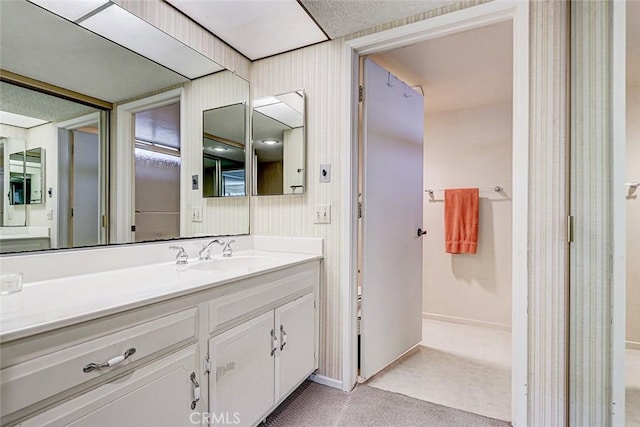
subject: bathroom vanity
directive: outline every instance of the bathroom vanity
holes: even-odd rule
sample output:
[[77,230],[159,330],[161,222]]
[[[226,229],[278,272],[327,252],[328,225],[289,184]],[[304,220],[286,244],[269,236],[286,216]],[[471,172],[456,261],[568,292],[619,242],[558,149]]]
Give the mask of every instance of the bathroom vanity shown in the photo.
[[116,425],[155,426],[179,426],[221,424],[255,426],[318,367],[318,296],[322,253],[304,253],[246,250],[227,258],[215,255],[211,261],[193,261],[183,266],[169,262],[74,276],[27,284],[21,293],[1,296],[0,368],[1,424],[28,426],[111,426]]

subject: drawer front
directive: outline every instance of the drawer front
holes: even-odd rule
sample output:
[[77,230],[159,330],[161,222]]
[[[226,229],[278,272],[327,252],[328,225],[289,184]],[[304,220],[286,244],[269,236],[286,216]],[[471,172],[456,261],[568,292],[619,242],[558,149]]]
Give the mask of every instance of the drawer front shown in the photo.
[[217,298],[209,302],[209,332],[214,333],[223,331],[234,325],[260,314],[266,310],[273,308],[287,299],[291,300],[306,293],[311,292],[319,285],[319,266],[316,262],[312,268],[260,285]]
[[161,427],[196,426],[202,418],[200,413],[204,411],[204,406],[201,402],[191,411],[191,404],[194,398],[194,386],[190,378],[191,373],[197,371],[197,347],[193,345],[171,354],[132,372],[120,381],[109,382],[26,420],[21,422],[20,427],[61,427],[65,426],[90,427],[132,426],[141,427]]
[[[130,364],[182,343],[196,340],[196,321],[197,309],[193,308],[144,323],[45,355],[1,370],[0,375],[0,400],[3,417],[9,414],[91,380],[99,381],[99,377],[110,374],[116,375]],[[90,363],[100,364],[123,354],[134,347],[136,352],[115,366],[97,369],[85,373],[83,368]]]

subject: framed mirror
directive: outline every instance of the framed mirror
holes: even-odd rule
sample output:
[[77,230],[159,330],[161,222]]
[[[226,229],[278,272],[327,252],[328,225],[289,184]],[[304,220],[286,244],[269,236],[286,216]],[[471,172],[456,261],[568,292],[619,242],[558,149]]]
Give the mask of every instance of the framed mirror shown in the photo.
[[303,89],[293,92],[252,100],[252,147],[253,169],[253,189],[252,194],[258,196],[268,195],[301,194],[305,192],[306,178],[306,168],[305,95]]
[[246,166],[246,103],[238,103],[208,110],[203,112],[203,181],[202,194],[203,198],[216,197],[234,197],[247,195],[246,188],[247,181]]

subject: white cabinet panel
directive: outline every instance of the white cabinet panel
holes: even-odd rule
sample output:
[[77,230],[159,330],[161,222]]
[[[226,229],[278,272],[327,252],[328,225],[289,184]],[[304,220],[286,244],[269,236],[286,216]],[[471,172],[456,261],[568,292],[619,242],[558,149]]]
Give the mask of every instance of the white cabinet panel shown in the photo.
[[314,294],[311,293],[290,302],[275,310],[275,324],[280,342],[276,362],[276,396],[278,401],[283,399],[309,375],[314,371],[316,366],[315,345],[315,317]]
[[272,355],[274,326],[273,311],[269,311],[226,332],[209,340],[209,352],[211,359],[212,371],[209,378],[210,384],[210,408],[211,416],[234,420],[239,419],[239,426],[254,426],[270,409],[274,404],[274,355]]
[[[143,427],[170,427],[192,425],[198,425],[201,414],[191,411],[191,404],[194,398],[194,386],[190,378],[192,372],[197,372],[197,346],[191,346],[163,358],[119,379],[109,382],[78,397],[55,407],[22,423],[21,427],[42,426],[105,427],[117,425]],[[205,411],[203,404],[199,403],[194,410],[200,412]]]
[[[8,414],[104,375],[127,369],[127,365],[190,340],[196,341],[196,308],[192,308],[141,324],[92,340],[88,341],[0,370],[0,401],[4,414]],[[134,353],[124,361],[116,366],[98,369],[88,372],[83,371],[84,367],[91,363],[100,364],[123,354],[129,349],[135,349]]]

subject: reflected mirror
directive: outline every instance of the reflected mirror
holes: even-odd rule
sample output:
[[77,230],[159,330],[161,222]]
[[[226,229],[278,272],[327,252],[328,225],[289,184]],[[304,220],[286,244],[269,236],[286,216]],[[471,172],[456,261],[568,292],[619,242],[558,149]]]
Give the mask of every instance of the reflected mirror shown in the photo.
[[[64,16],[64,8],[51,12],[44,8],[56,9],[59,2],[15,0],[0,3],[0,137],[3,198],[0,229],[0,253],[50,248],[70,248],[168,238],[155,231],[168,229],[168,216],[175,232],[170,237],[184,237],[248,233],[248,202],[203,202],[200,191],[191,193],[191,175],[177,174],[180,191],[168,207],[154,190],[146,191],[148,206],[138,206],[144,192],[136,189],[140,168],[135,152],[142,149],[156,156],[168,155],[190,171],[200,171],[202,145],[193,126],[176,127],[181,139],[176,147],[168,141],[164,110],[157,113],[159,125],[145,127],[153,134],[140,136],[135,128],[135,142],[117,141],[123,123],[114,123],[116,107],[160,93],[181,90],[185,92],[180,110],[187,113],[179,117],[180,124],[199,122],[203,110],[233,103],[249,103],[248,82],[224,69],[218,64],[112,2],[96,3],[96,9],[77,20]],[[234,173],[221,165],[227,183],[220,194],[236,195],[247,190],[234,179]],[[130,149],[137,168],[124,175],[117,159],[108,156]],[[196,91],[213,94],[202,106],[198,97],[186,93]],[[115,190],[123,184],[132,190],[131,202]],[[190,214],[193,206],[202,208],[202,221],[192,221]],[[144,52],[135,40],[151,40]],[[138,210],[150,218],[146,227]],[[119,220],[127,216],[133,219],[127,223]],[[159,52],[151,46],[167,46]]]
[[303,89],[294,92],[257,99],[252,102],[252,147],[254,180],[253,185],[253,195],[268,195],[301,194],[305,192],[306,161],[305,110],[305,95]]
[[223,197],[246,196],[246,152],[245,148],[246,134],[246,103],[238,103],[208,110],[203,112],[203,197]]
[[13,153],[9,155],[10,169],[10,189],[8,197],[10,205],[39,204],[43,203],[43,196],[44,178],[43,171],[44,149],[40,147],[25,151]]

